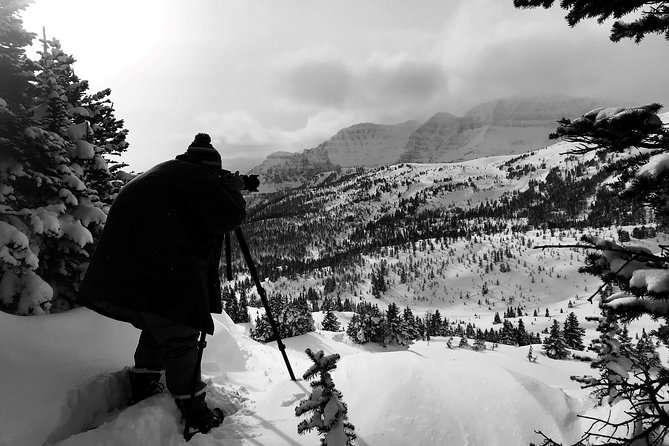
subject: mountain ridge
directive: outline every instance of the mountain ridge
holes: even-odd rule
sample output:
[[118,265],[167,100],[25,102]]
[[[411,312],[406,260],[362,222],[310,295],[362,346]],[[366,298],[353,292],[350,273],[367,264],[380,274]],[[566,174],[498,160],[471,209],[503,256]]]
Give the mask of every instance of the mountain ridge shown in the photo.
[[424,122],[410,121],[394,124],[358,123],[340,130],[328,140],[311,149],[296,153],[284,152],[274,152],[249,172],[260,176],[264,190],[283,189],[299,186],[312,175],[339,168],[352,167],[375,167],[400,163],[425,163],[465,161],[487,156],[517,154],[539,149],[551,144],[547,136],[554,131],[560,118],[579,116],[605,103],[594,99],[563,96],[539,96],[535,97],[499,99],[475,105],[462,116],[443,111],[436,113]]

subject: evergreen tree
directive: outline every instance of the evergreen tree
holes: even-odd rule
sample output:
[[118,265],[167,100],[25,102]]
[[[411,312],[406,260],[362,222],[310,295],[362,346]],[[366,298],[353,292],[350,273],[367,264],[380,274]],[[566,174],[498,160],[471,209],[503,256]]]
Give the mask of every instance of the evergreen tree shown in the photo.
[[[653,277],[667,277],[668,253],[652,254],[644,247],[623,245],[612,240],[587,235],[582,238],[583,246],[592,250],[580,271],[599,276],[604,283],[598,292],[616,287],[621,291],[601,293],[600,339],[593,343],[598,352],[598,360],[592,363],[599,371],[599,377],[586,377],[583,382],[599,400],[619,401],[623,398],[630,409],[623,420],[596,419],[586,435],[586,441],[596,432],[613,429],[626,424],[634,427],[626,434],[616,434],[607,439],[622,445],[653,438],[660,444],[669,432],[666,421],[669,417],[665,406],[652,396],[667,392],[667,367],[649,355],[639,355],[632,349],[622,349],[619,342],[620,325],[647,314],[661,322],[656,334],[665,345],[669,344],[669,295],[664,278],[661,285],[648,275],[651,270]],[[643,204],[653,211],[653,217],[658,227],[664,232],[669,225],[669,172],[666,162],[669,151],[669,130],[657,114],[663,108],[659,103],[630,108],[603,108],[592,110],[579,118],[561,120],[558,129],[549,137],[565,139],[576,144],[572,154],[596,153],[606,163],[603,168],[609,178],[617,178],[616,183],[601,186],[610,188],[621,200]],[[641,34],[636,35],[637,40],[644,35],[646,20],[655,20],[667,14],[667,2],[640,2],[632,6],[636,9],[647,5],[659,13],[641,14],[641,22],[633,22]],[[624,0],[613,5],[626,15],[631,3]],[[591,7],[594,2],[587,2],[580,6]]]
[[560,325],[558,321],[554,319],[550,331],[549,335],[545,340],[543,346],[544,351],[549,358],[556,359],[566,359],[569,355],[562,331],[560,329]]
[[239,323],[246,323],[250,322],[250,318],[248,310],[248,301],[247,296],[245,291],[241,291],[239,296],[238,305],[238,319]]
[[501,318],[500,317],[499,312],[495,312],[493,323],[494,324],[501,324],[502,322]]
[[384,316],[380,312],[378,306],[371,307],[367,312],[362,314],[361,322],[362,328],[365,332],[365,336],[369,342],[375,342],[385,346],[386,320]]
[[564,325],[564,330],[563,330],[565,342],[568,347],[572,349],[579,350],[584,350],[583,339],[585,333],[585,329],[581,328],[578,321],[577,316],[572,311],[565,320]]
[[367,338],[363,329],[360,316],[358,313],[354,313],[346,329],[346,334],[353,342],[363,344],[368,342]]
[[519,318],[518,322],[518,326],[516,330],[516,345],[521,346],[530,344],[529,335],[525,327],[523,320]]
[[429,324],[427,328],[428,334],[431,336],[441,336],[442,325],[443,323],[441,315],[437,308],[434,313],[431,314],[429,320]]
[[297,430],[300,434],[316,429],[321,437],[320,446],[354,446],[356,437],[354,427],[348,420],[348,413],[347,406],[343,401],[343,395],[334,385],[330,372],[336,368],[336,363],[340,358],[339,354],[325,355],[322,350],[314,353],[308,348],[305,352],[314,363],[303,375],[303,379],[311,380],[318,376],[317,380],[311,382],[312,394],[306,399],[301,401],[295,410],[295,414],[299,417],[306,414],[310,414],[308,418],[299,423]]
[[505,319],[502,326],[500,330],[499,337],[500,338],[499,342],[506,345],[516,345],[517,340],[517,336],[516,331],[513,326],[511,322]]
[[279,323],[283,337],[289,337],[298,336],[315,330],[313,317],[307,301],[305,298],[298,298],[286,306],[283,312],[280,313],[279,319]]
[[[270,309],[276,320],[280,336],[283,338],[298,336],[315,330],[313,317],[310,310],[308,302],[304,297],[288,302],[280,294],[269,298]],[[256,318],[255,327],[251,329],[250,335],[252,339],[261,342],[268,342],[276,340],[275,332],[272,329],[266,314]]]
[[403,321],[406,326],[407,331],[411,340],[416,340],[422,338],[417,327],[416,319],[409,307],[406,307],[403,312]]
[[[613,2],[603,2],[592,0],[563,0],[559,3],[561,8],[567,10],[566,20],[571,27],[586,19],[595,18],[600,24],[611,18],[620,19],[632,14],[633,19],[629,23],[617,19],[612,25],[610,38],[614,43],[626,38],[634,39],[637,44],[648,34],[664,34],[665,39],[669,40],[669,6],[663,1],[641,0],[624,0]],[[550,8],[555,0],[514,0],[514,6],[518,8],[532,8],[539,7]]]
[[326,331],[331,331],[336,332],[340,331],[340,323],[333,311],[329,310],[326,313],[322,323],[322,329]]
[[222,290],[222,300],[224,304],[224,310],[234,323],[239,323],[239,306],[236,298],[234,289],[230,287],[224,287]]
[[[111,170],[106,156],[119,154],[127,148],[121,120],[115,128],[102,125],[102,114],[109,123],[113,118],[113,109],[104,107],[102,99],[106,93],[87,96],[88,83],[76,77],[72,69],[74,59],[63,52],[58,41],[42,39],[43,49],[38,65],[29,62],[22,47],[32,42],[32,35],[23,31],[18,14],[28,3],[22,1],[3,0],[0,24],[0,127],[3,136],[0,140],[0,205],[0,252],[4,252],[0,259],[0,309],[19,314],[34,314],[71,308],[95,244],[102,230],[108,207],[117,192],[131,177],[117,169]],[[120,143],[98,145],[114,138]]]
[[275,340],[275,335],[267,317],[265,315],[261,316],[257,315],[253,326],[250,331],[250,337],[255,340],[261,342],[269,342]]
[[386,319],[385,330],[386,328],[384,343],[386,345],[396,345],[407,346],[411,344],[413,340],[413,334],[408,324],[399,314],[399,309],[395,303],[390,303],[386,312],[385,321]]
[[473,345],[472,348],[475,351],[481,351],[486,349],[486,345],[484,340],[482,336],[477,336]]
[[416,317],[415,322],[416,331],[417,335],[416,339],[425,340],[427,333],[427,329],[424,322],[422,318],[418,317]]
[[458,346],[461,348],[468,348],[469,346],[468,338],[464,335],[460,337],[460,341]]
[[374,297],[379,298],[387,291],[386,279],[387,271],[387,266],[385,261],[381,261],[378,268],[373,270],[371,275],[372,293]]

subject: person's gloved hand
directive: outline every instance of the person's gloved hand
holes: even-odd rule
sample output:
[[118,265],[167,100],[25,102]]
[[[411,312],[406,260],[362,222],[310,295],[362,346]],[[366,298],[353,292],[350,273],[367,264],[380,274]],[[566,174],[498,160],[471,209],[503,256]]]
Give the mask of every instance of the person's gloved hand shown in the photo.
[[236,191],[240,191],[244,189],[245,185],[244,181],[242,177],[237,170],[234,174],[230,174],[224,177],[224,183],[228,189]]

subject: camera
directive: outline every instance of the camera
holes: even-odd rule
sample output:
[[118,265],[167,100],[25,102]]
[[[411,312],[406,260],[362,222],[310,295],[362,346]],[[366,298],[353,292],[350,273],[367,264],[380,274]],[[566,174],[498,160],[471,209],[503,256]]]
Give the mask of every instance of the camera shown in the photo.
[[221,169],[221,179],[224,183],[229,178],[238,175],[242,179],[243,183],[242,190],[246,190],[252,192],[258,192],[258,187],[260,183],[258,175],[239,175],[238,172],[234,173],[225,169]]

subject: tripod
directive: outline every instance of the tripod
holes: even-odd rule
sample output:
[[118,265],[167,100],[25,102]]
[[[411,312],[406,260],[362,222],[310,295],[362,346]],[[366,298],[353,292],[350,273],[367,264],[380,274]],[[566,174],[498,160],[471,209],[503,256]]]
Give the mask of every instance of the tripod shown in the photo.
[[[280,332],[271,312],[266,293],[260,282],[257,271],[241,228],[235,228],[235,233],[246,263],[248,267],[253,280],[256,286],[257,291],[265,308],[267,317],[274,334],[277,341],[277,345],[282,355],[292,381],[296,381],[294,374],[285,350],[286,348],[281,339]],[[225,237],[226,250],[227,272],[228,280],[232,280],[230,240],[229,233]]]
[[[253,280],[256,286],[258,293],[265,308],[268,320],[277,340],[277,344],[282,355],[292,381],[296,381],[294,374],[285,350],[286,348],[281,339],[280,332],[271,312],[266,293],[260,282],[257,271],[241,228],[235,228],[235,234]],[[185,421],[184,438],[187,442],[199,431],[191,432],[190,427],[197,384],[200,378],[200,370],[203,353],[203,351],[206,346],[206,333],[201,331],[198,345],[198,365],[194,371],[190,397],[191,404],[188,415]],[[228,280],[232,280],[231,250],[230,239],[230,235],[226,234],[224,239],[225,243],[226,267],[226,275]],[[220,415],[220,420],[223,421],[223,414],[220,409],[216,409]]]

